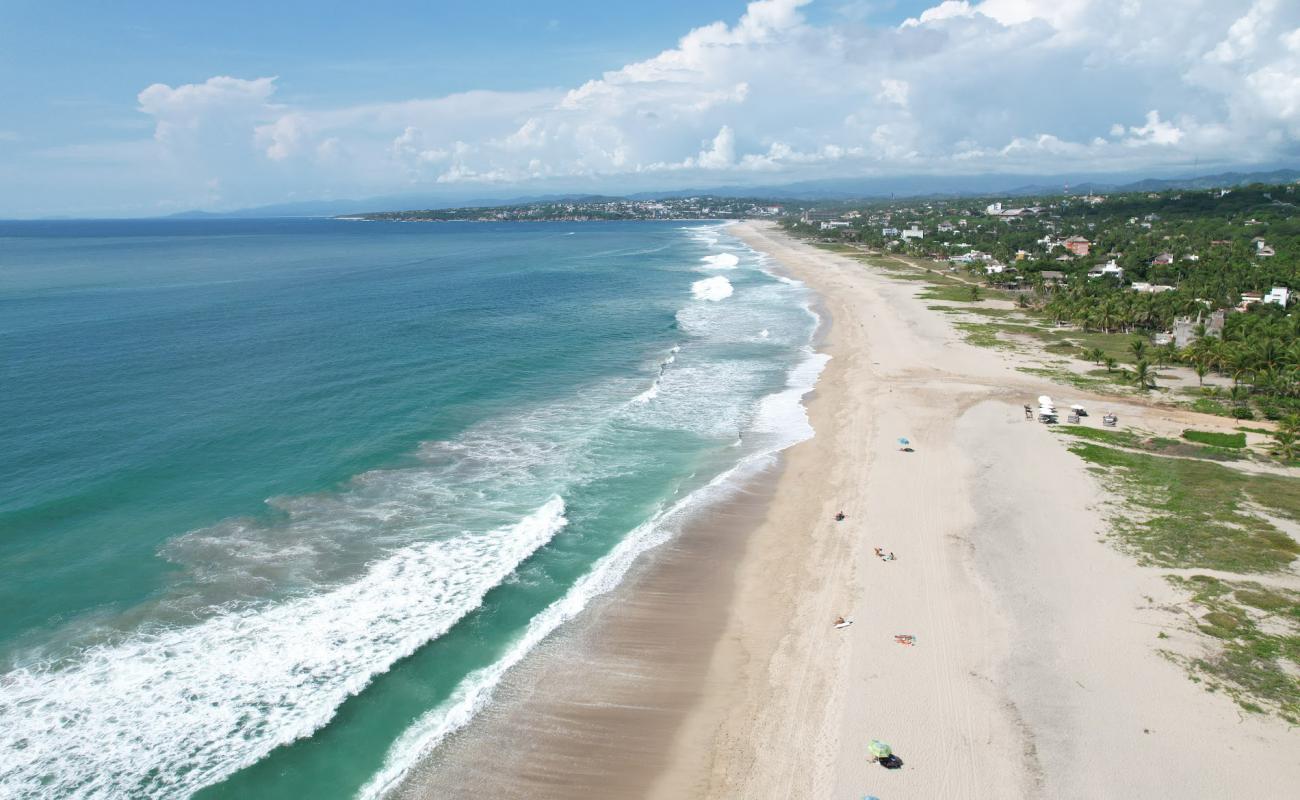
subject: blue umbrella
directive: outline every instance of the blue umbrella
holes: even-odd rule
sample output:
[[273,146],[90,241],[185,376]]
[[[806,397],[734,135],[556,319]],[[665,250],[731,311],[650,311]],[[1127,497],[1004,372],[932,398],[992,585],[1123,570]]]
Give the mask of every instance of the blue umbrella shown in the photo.
[[910,444],[909,440],[905,437],[900,437],[897,442],[901,445],[906,445]]

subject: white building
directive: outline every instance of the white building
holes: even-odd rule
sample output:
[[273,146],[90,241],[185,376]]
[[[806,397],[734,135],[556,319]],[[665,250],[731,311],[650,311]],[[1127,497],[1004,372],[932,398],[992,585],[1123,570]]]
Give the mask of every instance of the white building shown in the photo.
[[924,239],[924,232],[919,228],[914,225],[912,227],[902,230],[901,235],[903,240],[916,239]]
[[1278,287],[1274,286],[1263,298],[1263,302],[1276,304],[1285,308],[1288,304],[1289,300],[1289,289],[1285,287]]
[[1112,259],[1102,266],[1090,269],[1088,273],[1088,277],[1105,277],[1112,276],[1122,280],[1124,270]]

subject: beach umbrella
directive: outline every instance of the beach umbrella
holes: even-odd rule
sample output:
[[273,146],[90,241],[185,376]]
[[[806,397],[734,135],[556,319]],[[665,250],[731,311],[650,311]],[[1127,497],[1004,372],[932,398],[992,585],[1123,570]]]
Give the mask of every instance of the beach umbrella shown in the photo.
[[910,444],[909,439],[905,437],[900,437],[897,442],[901,445],[906,445]]
[[886,743],[873,739],[869,744],[868,749],[872,756],[876,758],[888,758],[892,753],[890,746]]

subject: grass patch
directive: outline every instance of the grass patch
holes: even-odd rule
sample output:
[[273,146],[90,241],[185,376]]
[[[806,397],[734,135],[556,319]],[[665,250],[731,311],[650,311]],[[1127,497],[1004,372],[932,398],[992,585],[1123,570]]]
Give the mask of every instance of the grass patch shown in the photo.
[[1239,426],[1234,429],[1244,433],[1254,433],[1266,435],[1272,435],[1274,432],[1267,429]]
[[1234,416],[1234,408],[1230,405],[1213,398],[1201,396],[1191,403],[1192,410],[1203,413],[1220,416],[1230,417]]
[[1012,342],[999,338],[999,333],[1004,326],[996,323],[978,322],[966,322],[958,321],[953,324],[961,331],[966,342],[976,346],[998,349],[1015,349],[1016,345]]
[[1245,433],[1218,433],[1188,429],[1183,431],[1182,437],[1189,441],[1221,448],[1243,448],[1247,445]]
[[1173,657],[1186,667],[1195,679],[1232,697],[1243,709],[1253,713],[1274,712],[1293,725],[1300,724],[1300,680],[1294,676],[1300,665],[1300,593],[1267,587],[1251,582],[1232,582],[1197,574],[1191,578],[1169,577],[1172,583],[1191,594],[1192,603],[1203,612],[1197,620],[1197,629],[1219,640],[1215,651],[1203,657]]
[[[1153,454],[1128,452],[1091,441],[1074,441],[1069,448],[1107,477],[1107,485],[1124,496],[1125,511],[1113,517],[1113,528],[1119,543],[1146,564],[1168,567],[1213,569],[1242,573],[1283,571],[1300,553],[1300,544],[1263,518],[1246,509],[1249,502],[1289,519],[1300,519],[1300,480],[1275,476],[1245,475],[1217,464],[1191,459],[1168,458]],[[1093,437],[1095,429],[1071,428],[1066,432],[1089,431],[1078,438]]]
[[1110,393],[1129,393],[1131,388],[1119,382],[1121,378],[1120,373],[1108,373],[1104,370],[1081,374],[1065,368],[1016,367],[1017,371],[1042,377],[1083,390]]
[[1077,438],[1113,446],[1137,449],[1141,448],[1143,439],[1136,433],[1130,430],[1106,429],[1093,428],[1078,426],[1067,426],[1063,427],[1055,427],[1055,431],[1071,435]]
[[1106,445],[1144,451],[1159,455],[1207,459],[1213,461],[1239,460],[1245,456],[1239,451],[1231,449],[1194,445],[1175,439],[1149,436],[1134,430],[1121,430],[1092,428],[1074,425],[1067,425],[1054,429],[1058,432]]
[[926,309],[948,314],[964,314],[994,318],[1004,318],[1014,314],[1013,310],[970,306],[928,305]]
[[[954,283],[956,284],[933,285],[928,288],[919,295],[920,299],[937,300],[947,302],[978,302],[972,299],[970,291],[971,286]],[[981,301],[985,295],[985,290],[979,286]]]

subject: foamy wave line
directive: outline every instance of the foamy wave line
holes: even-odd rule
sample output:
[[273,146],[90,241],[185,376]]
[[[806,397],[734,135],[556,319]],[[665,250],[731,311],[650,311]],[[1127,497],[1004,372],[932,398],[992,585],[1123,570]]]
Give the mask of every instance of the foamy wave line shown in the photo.
[[511,527],[407,547],[371,567],[360,579],[337,589],[263,609],[224,614],[192,627],[172,629],[89,650],[68,667],[21,669],[0,678],[0,751],[6,754],[0,773],[0,797],[175,797],[188,795],[258,761],[276,747],[312,734],[332,718],[340,704],[398,661],[444,633],[482,602],[483,596],[566,525],[563,500],[557,496]]
[[710,268],[721,269],[732,269],[738,266],[740,261],[739,257],[732,253],[722,253],[704,256],[700,260]]
[[632,399],[631,403],[641,405],[649,402],[658,396],[663,376],[667,368],[676,361],[676,354],[681,350],[680,346],[674,346],[665,360],[661,362],[658,373],[651,386]]
[[734,292],[734,288],[727,278],[720,276],[699,280],[692,284],[692,291],[694,298],[716,302],[731,296]]
[[[811,352],[791,370],[786,389],[771,396],[774,406],[787,406],[792,400],[801,415],[797,424],[773,432],[785,433],[765,449],[749,454],[728,470],[631,531],[613,550],[601,559],[560,598],[533,618],[523,633],[497,661],[468,675],[458,684],[448,700],[421,716],[393,743],[380,769],[358,794],[359,800],[379,800],[398,787],[418,762],[439,746],[448,736],[466,725],[489,703],[503,676],[555,630],[581,613],[592,600],[616,588],[639,556],[671,539],[674,532],[669,523],[700,506],[722,499],[743,483],[734,479],[747,477],[770,465],[776,453],[815,435],[800,401],[814,386],[830,356]],[[765,422],[791,421],[793,414],[768,413]]]

